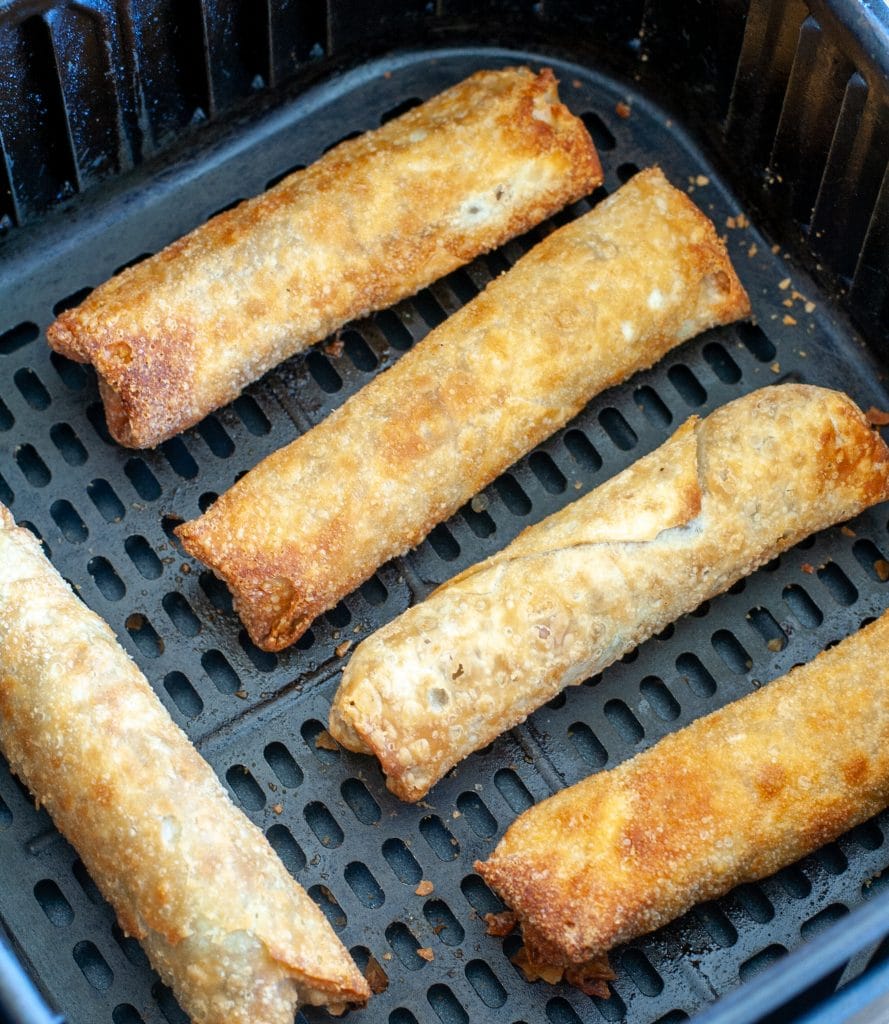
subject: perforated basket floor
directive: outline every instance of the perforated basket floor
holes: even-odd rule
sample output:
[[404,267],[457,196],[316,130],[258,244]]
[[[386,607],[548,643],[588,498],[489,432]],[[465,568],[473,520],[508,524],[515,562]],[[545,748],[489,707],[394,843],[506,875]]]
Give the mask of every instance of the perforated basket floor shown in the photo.
[[[388,977],[388,989],[353,1019],[394,1024],[488,1022],[680,1022],[879,890],[889,858],[886,814],[760,885],[745,886],[616,953],[617,982],[608,1001],[524,981],[510,961],[516,942],[487,937],[481,915],[500,906],[471,868],[521,810],[558,788],[617,763],[661,737],[810,658],[889,605],[889,587],[879,562],[889,554],[889,512],[885,506],[806,542],[662,633],[599,677],[558,697],[525,724],[457,768],[418,806],[405,806],[388,794],[374,761],[319,744],[346,641],[355,643],[455,572],[505,545],[523,528],[588,491],[666,439],[691,412],[702,414],[754,388],[791,379],[843,387],[864,407],[889,405],[868,353],[846,335],[808,283],[745,220],[731,194],[675,122],[629,87],[547,55],[468,49],[406,54],[357,70],[238,125],[156,175],[117,183],[36,229],[26,249],[0,271],[0,498],[42,537],[55,564],[121,637],[169,708],[363,964],[372,953]],[[203,424],[150,453],[132,453],[109,442],[92,373],[50,354],[41,337],[53,316],[123,265],[163,246],[223,207],[260,190],[350,133],[367,129],[479,68],[524,61],[555,66],[567,104],[584,116],[602,153],[607,186],[555,219],[558,223],[587,209],[638,169],[655,161],[716,220],[753,302],[758,322],[712,331],[669,355],[659,366],[595,400],[575,421],[525,458],[407,557],[387,565],[282,655],[262,653],[245,638],[224,587],[176,548],[170,528],[197,513],[262,457],[316,423],[543,237],[543,226],[407,301],[345,330],[340,345],[293,359]],[[178,1023],[185,1018],[134,942],[124,938],[74,853],[4,767],[0,772],[0,918],[41,987],[72,1024]],[[418,896],[421,879],[434,887]]]

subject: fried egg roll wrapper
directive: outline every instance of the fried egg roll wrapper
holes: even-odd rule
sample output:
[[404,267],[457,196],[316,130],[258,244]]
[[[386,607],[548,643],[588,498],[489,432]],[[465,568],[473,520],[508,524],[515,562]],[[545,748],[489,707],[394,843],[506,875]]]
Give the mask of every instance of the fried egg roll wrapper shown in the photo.
[[225,580],[254,643],[275,651],[295,641],[316,617],[370,576],[379,565],[413,546],[524,453],[567,422],[597,393],[655,362],[667,351],[708,327],[748,314],[748,301],[711,222],[655,168],[638,175],[585,216],[553,233],[472,301],[315,428],[264,461],[228,491],[202,517],[177,529],[185,548]]
[[596,674],[637,645],[812,532],[852,516],[889,496],[889,450],[848,397],[819,387],[789,384],[759,390],[729,403],[702,420],[692,417],[665,444],[576,502],[525,531],[503,551],[466,570],[360,644],[345,671],[331,710],[330,731],[342,745],[378,756],[392,791],[405,800],[417,800],[459,760],[516,724],[563,689]]
[[47,332],[51,347],[70,358],[95,365],[111,434],[121,443],[133,447],[155,446],[236,397],[246,385],[279,362],[331,333],[349,320],[389,306],[592,191],[603,179],[598,157],[584,125],[559,101],[553,72],[516,68],[478,73],[378,129],[343,143],[267,192],[217,216],[162,251],[101,285],[77,308],[62,314]]
[[313,901],[288,873],[262,834],[232,803],[213,772],[165,710],[141,672],[121,648],[108,626],[76,597],[45,558],[36,540],[0,505],[0,748],[12,767],[77,851],[95,883],[114,908],[124,932],[139,939],[156,969],[195,1024],[292,1024],[297,1003],[324,1004],[336,1010],[368,998],[367,984]]
[[889,612],[880,619],[788,675],[659,741],[656,745],[610,771],[599,773],[561,792],[523,813],[510,827],[488,861],[475,864],[478,871],[518,914],[532,959],[566,966],[599,957],[612,947],[666,924],[699,902],[720,896],[741,883],[757,881],[806,855],[889,806]]

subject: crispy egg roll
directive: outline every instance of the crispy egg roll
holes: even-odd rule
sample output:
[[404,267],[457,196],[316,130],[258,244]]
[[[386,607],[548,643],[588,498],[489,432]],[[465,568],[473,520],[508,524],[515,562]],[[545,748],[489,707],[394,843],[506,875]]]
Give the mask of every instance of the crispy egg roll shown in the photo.
[[706,328],[748,315],[749,303],[711,222],[655,168],[642,172],[589,213],[550,235],[489,287],[311,431],[268,458],[231,488],[201,517],[176,530],[186,549],[224,579],[254,643],[275,651],[295,641],[316,617],[370,576],[381,563],[408,550],[519,457],[574,416],[595,394],[657,361],[667,351]]
[[346,747],[378,756],[390,789],[404,800],[417,800],[457,762],[516,724],[564,688],[596,674],[643,641],[812,532],[852,516],[889,496],[889,450],[848,396],[818,387],[789,384],[762,389],[729,403],[702,420],[692,416],[666,443],[576,502],[525,531],[504,550],[460,574],[361,643],[348,664],[331,710],[330,733]]
[[537,223],[602,183],[598,154],[583,124],[558,99],[556,79],[548,68],[535,76],[527,67],[480,72],[376,130],[344,142],[265,193],[219,215],[154,256],[116,276],[92,292],[80,306],[62,314],[48,330],[49,344],[64,356],[95,365],[110,433],[123,445],[153,447],[237,396],[243,388],[270,368],[353,319],[392,304]]
[[195,1024],[292,1024],[297,1004],[322,1004],[336,1011],[368,999],[367,984],[319,909],[287,871],[261,832],[236,808],[210,768],[168,714],[146,680],[101,619],[82,604],[45,558],[37,542],[0,504],[0,747],[11,767],[74,846],[94,881],[113,907],[124,932],[139,939],[153,965]]
[[889,805],[889,612],[880,619],[782,678],[668,736],[623,764],[571,786],[523,813],[507,831],[489,859],[475,867],[517,914],[531,961],[567,966],[598,959],[614,946],[662,926],[701,901],[716,898],[742,883],[756,881],[803,857]]

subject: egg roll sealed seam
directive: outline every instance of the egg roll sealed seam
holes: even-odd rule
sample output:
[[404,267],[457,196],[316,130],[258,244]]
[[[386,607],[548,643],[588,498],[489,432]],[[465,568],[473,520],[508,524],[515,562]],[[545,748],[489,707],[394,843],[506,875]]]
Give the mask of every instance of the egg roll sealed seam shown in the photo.
[[95,365],[111,435],[131,448],[155,446],[231,400],[268,369],[355,318],[389,306],[534,225],[601,184],[602,174],[596,150],[583,124],[559,100],[553,71],[512,68],[478,73],[375,130],[336,146],[308,168],[298,171],[267,192],[217,216],[157,254],[98,286],[77,308],[64,312],[48,330],[49,345],[66,357]]
[[550,235],[484,291],[309,432],[260,463],[199,518],[177,528],[184,547],[228,583],[237,610],[255,644],[276,651],[297,640],[317,615],[333,606],[387,560],[405,552],[533,446],[574,417],[594,395],[655,362],[670,349],[707,328],[748,315],[749,303],[711,222],[655,168],[640,173],[591,212]]
[[741,883],[757,881],[801,858],[889,806],[889,611],[871,625],[778,680],[668,736],[630,760],[564,790],[522,814],[507,831],[489,859],[475,868],[517,913],[531,960],[566,966],[597,958],[614,946],[664,925],[701,901],[719,897]]
[[556,514],[525,530],[504,550],[460,574],[361,643],[346,668],[331,709],[330,732],[342,745],[378,757],[387,777],[387,786],[402,799],[416,800],[461,759],[520,722],[565,687],[593,676],[649,637],[811,533],[852,516],[889,496],[889,450],[848,396],[819,387],[790,384],[761,389],[729,403],[702,420],[692,416],[664,445]]
[[216,776],[168,714],[146,680],[103,621],[81,603],[44,556],[37,542],[0,504],[0,751],[76,850],[103,895],[112,904],[124,933],[139,939],[153,965],[195,1024],[292,1024],[297,1004],[322,1004],[336,1011],[368,999],[369,987],[319,909],[287,871],[261,832],[234,806]]

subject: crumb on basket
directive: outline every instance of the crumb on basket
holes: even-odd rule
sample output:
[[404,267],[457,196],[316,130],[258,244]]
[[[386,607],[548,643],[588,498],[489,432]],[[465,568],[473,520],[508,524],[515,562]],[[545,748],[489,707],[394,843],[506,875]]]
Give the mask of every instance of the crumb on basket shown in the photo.
[[421,947],[416,950],[418,956],[427,962],[432,962],[435,957],[434,951],[429,947]]
[[327,730],[321,730],[316,737],[315,744],[316,748],[331,751],[339,751],[339,746],[336,741]]
[[[386,991],[389,984],[388,976],[374,956],[371,954],[365,967],[364,972],[364,976],[373,994],[378,995]],[[384,960],[388,954],[383,954]]]
[[431,894],[434,890],[434,885],[430,880],[422,879],[414,890],[415,895],[423,897]]
[[615,111],[618,116],[623,119],[627,119],[631,116],[632,110],[631,106],[626,101],[619,101],[615,106]]
[[353,641],[349,639],[347,639],[336,646],[334,650],[336,657],[341,658],[348,652],[352,645]]

